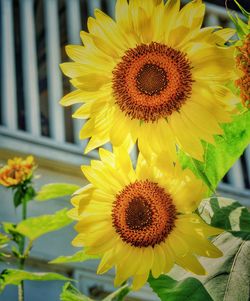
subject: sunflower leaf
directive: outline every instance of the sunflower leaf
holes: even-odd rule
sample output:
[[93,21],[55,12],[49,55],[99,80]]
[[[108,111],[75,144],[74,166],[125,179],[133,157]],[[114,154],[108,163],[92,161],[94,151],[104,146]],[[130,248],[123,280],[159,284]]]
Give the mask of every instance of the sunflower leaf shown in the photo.
[[18,285],[24,280],[46,281],[57,280],[64,280],[62,281],[70,280],[70,278],[64,276],[56,273],[37,273],[20,270],[10,269],[4,269],[0,275],[0,292],[2,292],[7,285]]
[[37,201],[46,201],[52,199],[58,198],[60,197],[72,195],[74,192],[80,188],[78,185],[63,183],[50,183],[52,184],[47,184],[43,186],[42,186],[35,199]]
[[83,262],[87,260],[94,259],[98,258],[98,257],[93,255],[89,255],[85,253],[85,250],[81,250],[83,251],[79,251],[72,255],[68,256],[60,256],[49,262],[51,264],[60,264],[64,263],[79,262]]
[[[250,253],[250,233],[242,232],[241,231],[232,233],[226,232],[220,235],[213,240],[213,243],[223,252],[224,256],[219,258],[210,258],[200,257],[199,260],[205,268],[207,272],[207,276],[197,276],[185,271],[181,268],[176,266],[170,273],[169,276],[179,282],[182,281],[188,277],[194,277],[202,283],[212,298],[213,301],[229,301],[234,300],[249,301],[250,273],[250,262],[248,256]],[[197,299],[191,298],[192,299],[186,299],[192,301]],[[196,300],[208,300],[200,298]],[[179,300],[185,300],[184,298]]]
[[[215,190],[217,186],[224,176],[232,166],[235,162],[242,154],[244,150],[248,145],[250,141],[250,110],[236,116],[231,123],[226,124],[222,125],[224,132],[224,136],[215,136],[215,146],[208,143],[204,143],[204,162],[199,161],[191,158],[183,153],[180,154],[180,160],[183,168],[189,168],[209,186],[210,190]],[[205,173],[207,180],[202,177]]]
[[168,300],[169,301],[201,301],[199,300],[213,301],[213,300],[206,290],[201,282],[193,277],[189,277],[185,279],[178,281],[166,275],[162,275],[156,279],[151,276],[149,278],[149,283],[154,292],[157,294],[162,301]]
[[200,205],[198,209],[200,216],[209,224],[216,227],[229,231],[241,231],[250,232],[250,213],[247,208],[244,207],[239,203],[230,199],[225,198],[211,197],[213,198],[203,200]]
[[63,286],[62,294],[61,292],[60,299],[62,301],[93,301],[93,300],[86,296],[82,294],[69,282]]
[[14,231],[29,238],[29,239],[33,241],[39,237],[47,233],[58,230],[72,223],[72,221],[67,215],[67,208],[65,208],[59,211],[58,210],[55,214],[49,215],[44,215],[36,217],[32,217],[22,221],[12,230]]

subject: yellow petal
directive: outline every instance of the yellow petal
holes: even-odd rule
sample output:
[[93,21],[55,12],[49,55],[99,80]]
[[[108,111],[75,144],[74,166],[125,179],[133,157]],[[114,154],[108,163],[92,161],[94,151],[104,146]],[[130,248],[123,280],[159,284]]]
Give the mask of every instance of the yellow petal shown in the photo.
[[120,28],[124,28],[125,31],[129,31],[131,29],[131,25],[129,15],[129,8],[127,0],[117,0],[115,10],[115,14],[117,23]]
[[133,279],[132,289],[135,290],[139,290],[147,281],[149,273],[146,273],[142,275],[135,275]]
[[170,117],[169,119],[169,123],[178,140],[178,145],[182,148],[184,152],[186,152],[194,158],[201,161],[203,160],[203,148],[201,143],[198,137],[194,136],[195,135],[191,132],[187,131],[187,130],[183,121],[181,117],[181,113],[175,113],[170,120]]
[[70,105],[85,101],[85,93],[80,90],[76,90],[67,94],[61,99],[60,104],[64,106],[70,106]]
[[169,34],[173,28],[174,25],[176,20],[177,13],[179,12],[180,6],[180,0],[168,0],[165,6],[165,16],[164,21],[166,21],[162,24],[162,28],[166,29],[165,30],[165,40],[167,43],[169,36]]
[[154,248],[154,261],[152,267],[152,274],[154,278],[158,278],[162,272],[163,272],[166,265],[165,253],[164,252],[161,246],[162,245],[156,245]]
[[114,169],[115,165],[115,158],[114,153],[111,152],[103,148],[100,148],[99,151],[99,155],[101,160],[105,163],[113,167]]
[[79,76],[79,77],[74,78],[70,81],[74,87],[86,91],[94,91],[98,90],[105,84],[110,82],[110,80],[109,75],[106,75],[102,73],[100,74],[94,73],[90,73],[85,75],[84,74]]
[[119,49],[122,51],[126,51],[130,46],[129,39],[127,39],[126,35],[122,32],[112,18],[111,18],[100,10],[96,8],[95,13],[96,19],[98,24],[103,32],[103,35],[100,37],[104,37],[106,41],[107,40],[108,40]]
[[176,263],[188,271],[189,271],[198,275],[205,275],[206,273],[205,269],[203,267],[200,263],[195,256],[190,253],[182,257],[177,257],[176,259]]

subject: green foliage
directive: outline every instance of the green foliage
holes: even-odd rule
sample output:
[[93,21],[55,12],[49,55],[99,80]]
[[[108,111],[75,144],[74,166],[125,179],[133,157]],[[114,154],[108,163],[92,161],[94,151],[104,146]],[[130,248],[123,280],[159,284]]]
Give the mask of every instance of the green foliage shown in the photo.
[[149,283],[154,292],[157,294],[162,301],[168,300],[169,301],[201,301],[199,300],[213,301],[213,300],[206,290],[201,282],[195,278],[189,277],[185,279],[178,281],[166,275],[162,275],[156,279],[150,276]]
[[110,294],[101,301],[122,301],[124,298],[131,290],[128,286],[129,285],[125,284],[114,292]]
[[35,200],[40,201],[46,201],[50,199],[53,199],[65,196],[71,195],[77,190],[80,188],[78,185],[63,183],[50,183],[52,184],[47,184],[41,187],[40,191],[38,192],[36,197]]
[[224,136],[215,136],[215,145],[204,143],[204,162],[201,162],[190,157],[182,153],[180,155],[180,160],[183,168],[189,168],[207,184],[211,191],[214,191],[218,184],[237,159],[241,156],[244,150],[250,142],[250,111],[247,111],[235,117],[232,123],[222,125],[224,132]]
[[[243,232],[236,232],[232,233],[226,232],[214,239],[214,244],[223,252],[224,256],[219,258],[208,258],[200,257],[201,264],[207,269],[207,276],[197,276],[191,273],[185,271],[179,267],[175,267],[168,275],[177,281],[182,281],[189,277],[194,277],[201,282],[214,301],[233,301],[231,300],[240,301],[249,301],[250,275],[250,263],[249,259],[250,249],[250,234]],[[189,301],[198,300],[208,300],[204,298],[196,299],[196,294]],[[169,299],[161,299],[165,301]],[[185,300],[184,298],[179,300]]]
[[7,285],[18,285],[24,280],[45,281],[57,280],[61,280],[65,281],[70,279],[62,275],[55,273],[35,273],[21,270],[9,269],[4,269],[0,275],[0,292],[2,292]]
[[33,241],[41,236],[50,232],[58,230],[72,223],[72,221],[67,215],[67,208],[65,208],[59,211],[54,214],[50,215],[44,215],[35,217],[31,217],[27,219],[22,221],[17,225],[10,223],[3,223],[4,231],[13,235],[13,240],[18,244],[23,236],[28,237],[32,241]]
[[0,248],[2,248],[6,246],[10,240],[10,238],[6,235],[2,233],[0,233]]
[[69,282],[64,285],[63,290],[60,296],[60,300],[63,301],[93,301],[93,300],[82,294]]
[[81,250],[72,255],[68,256],[60,256],[57,258],[49,262],[49,263],[54,264],[70,263],[73,262],[83,262],[90,259],[95,259],[99,257],[97,256],[85,254],[85,250]]
[[27,202],[31,200],[35,197],[36,193],[33,187],[31,186],[20,185],[19,187],[18,185],[15,191],[13,200],[15,208],[16,208],[20,205],[25,202]]
[[207,271],[207,276],[197,276],[189,272],[185,272],[182,268],[175,266],[168,276],[160,276],[157,280],[150,276],[149,281],[150,285],[162,300],[179,301],[188,300],[192,301],[199,300],[229,301],[233,300],[248,301],[249,296],[250,278],[250,262],[248,256],[250,253],[250,214],[248,210],[239,203],[230,199],[213,197],[213,198],[204,200],[199,206],[198,211],[201,217],[209,224],[233,232],[223,234],[214,239],[214,244],[223,252],[224,256],[220,258],[208,258],[200,257],[200,261]]
[[246,23],[241,20],[236,13],[231,13],[228,9],[227,12],[230,18],[234,24],[236,28],[237,33],[240,39],[244,39],[244,38],[250,31],[250,27],[247,23],[247,21],[249,22],[250,13],[243,8],[237,0],[234,0],[234,1],[237,5],[241,11],[242,13],[246,18]]
[[238,1],[236,0],[233,1],[237,4],[237,5],[241,11],[244,16],[245,14],[245,17],[250,17],[250,13],[242,7]]
[[11,240],[18,244],[22,241],[23,237],[23,235],[17,232],[16,229],[16,225],[12,223],[4,222],[2,222],[4,232],[11,235]]
[[[63,290],[60,296],[60,300],[63,301],[94,301],[94,300],[82,294],[69,282],[64,285]],[[114,292],[110,294],[101,301],[122,301],[125,296],[130,292],[130,289],[126,283],[125,285],[121,287]]]
[[50,215],[44,215],[36,217],[32,217],[27,219],[20,222],[15,229],[15,231],[27,237],[32,241],[33,241],[39,237],[50,232],[58,230],[72,223],[72,221],[67,215],[67,208],[61,209],[63,210],[58,211],[54,214]]
[[[0,250],[2,251],[1,249],[5,248],[8,244],[10,240],[10,239],[7,235],[0,233]],[[5,259],[9,258],[9,255],[4,253],[5,252],[0,252],[0,261],[5,261]]]
[[213,197],[214,198],[203,200],[198,209],[199,213],[204,220],[209,224],[215,227],[221,228],[228,231],[239,231],[250,232],[250,213],[247,208],[244,207],[239,203],[230,199]]

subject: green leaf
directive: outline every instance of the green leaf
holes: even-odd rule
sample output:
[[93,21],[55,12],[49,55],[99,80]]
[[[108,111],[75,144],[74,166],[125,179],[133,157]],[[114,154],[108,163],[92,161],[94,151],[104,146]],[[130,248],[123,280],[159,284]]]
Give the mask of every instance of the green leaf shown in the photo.
[[35,200],[40,201],[46,201],[50,199],[53,199],[65,196],[71,195],[77,190],[81,187],[80,186],[72,184],[62,183],[50,183],[52,184],[47,184],[41,187],[40,191],[38,192],[36,197]]
[[15,208],[17,208],[22,202],[22,196],[23,196],[22,192],[22,188],[19,186],[15,192],[13,200]]
[[31,186],[30,186],[26,187],[26,188],[23,199],[24,199],[25,202],[27,202],[33,199],[36,195],[36,193],[33,187]]
[[[8,246],[8,244],[10,240],[10,238],[6,235],[2,233],[0,233],[0,249],[3,249]],[[5,261],[6,259],[10,257],[10,255],[8,254],[3,253],[5,252],[0,252],[0,262]]]
[[151,276],[149,278],[149,283],[154,292],[157,294],[162,301],[198,301],[202,300],[207,301],[213,301],[213,300],[206,290],[201,282],[195,278],[189,277],[185,279],[178,281],[166,275],[162,275],[156,279]]
[[241,11],[244,16],[248,18],[250,17],[250,13],[242,7],[238,1],[236,0],[233,1],[237,4],[237,5]]
[[[244,150],[248,145],[250,141],[250,110],[238,115],[237,115],[231,123],[222,125],[224,132],[224,136],[215,136],[215,146],[208,143],[204,143],[204,162],[193,159],[186,155],[182,153],[180,155],[180,160],[183,168],[188,168],[192,170],[198,177],[202,178],[204,182],[208,184],[211,190],[215,190],[218,184],[222,179],[235,162],[242,154]],[[201,176],[206,174],[206,180]]]
[[3,229],[5,232],[6,233],[11,235],[11,240],[17,243],[18,244],[22,241],[23,237],[23,235],[17,232],[16,229],[16,225],[8,222],[2,222],[1,224],[3,225]]
[[45,234],[54,231],[58,230],[72,223],[72,221],[67,215],[67,208],[65,208],[61,210],[52,215],[44,215],[36,217],[32,217],[25,220],[19,223],[15,229],[15,231],[27,237],[32,241]]
[[[250,234],[243,232],[236,232],[232,233],[226,232],[214,239],[214,244],[223,252],[224,256],[219,258],[210,258],[200,257],[199,260],[205,268],[207,272],[207,276],[195,276],[195,275],[185,271],[179,267],[176,267],[168,274],[177,281],[181,281],[188,277],[194,277],[203,283],[206,289],[211,296],[213,301],[249,301],[250,273],[250,263],[249,259],[250,249]],[[207,300],[201,298],[200,300]],[[189,299],[192,301],[196,299]]]
[[64,285],[62,292],[60,296],[60,300],[63,301],[93,301],[93,300],[86,296],[85,296],[78,291],[70,282],[69,282]]
[[10,269],[4,269],[0,275],[0,292],[2,292],[7,285],[18,285],[24,280],[44,281],[59,280],[64,280],[62,281],[70,280],[70,278],[64,276],[56,273],[37,273],[20,270]]
[[216,227],[229,231],[239,231],[250,232],[250,213],[247,208],[244,207],[239,203],[233,200],[225,198],[221,198],[213,197],[214,198],[203,200],[198,209],[200,216],[209,224]]
[[87,260],[93,259],[97,259],[98,257],[99,256],[90,255],[86,254],[84,250],[80,251],[79,251],[72,255],[68,256],[61,256],[49,262],[51,264],[60,264],[64,263],[79,262],[83,262]]
[[[93,300],[86,296],[82,294],[69,282],[64,285],[63,290],[60,296],[60,300],[63,301],[93,301]],[[114,301],[112,300],[118,301],[122,301],[125,296],[130,292],[130,289],[127,284],[118,289],[114,292],[110,294],[101,301]]]
[[0,248],[2,248],[7,245],[10,240],[10,238],[6,235],[2,233],[0,233]]
[[31,185],[30,187],[30,182],[25,183],[27,184],[22,184],[21,186],[17,186],[15,191],[13,200],[15,208],[16,208],[21,204],[24,202],[27,202],[31,200],[35,197],[36,193],[33,187]]
[[127,284],[124,285],[112,293],[110,294],[101,301],[111,301],[113,300],[118,301],[122,301],[124,298],[131,290],[128,286]]

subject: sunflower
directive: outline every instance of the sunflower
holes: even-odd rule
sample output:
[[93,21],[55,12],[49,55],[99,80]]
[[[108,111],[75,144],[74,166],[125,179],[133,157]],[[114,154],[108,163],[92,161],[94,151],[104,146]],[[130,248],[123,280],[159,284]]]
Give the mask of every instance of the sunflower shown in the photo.
[[115,147],[126,143],[128,148],[137,141],[141,152],[148,158],[154,153],[162,152],[172,161],[176,161],[176,149],[180,148],[196,159],[202,160],[203,154],[202,140],[214,143],[213,135],[224,133],[218,124],[230,121],[231,100],[235,97],[224,85],[228,80],[232,80],[234,73],[233,47],[224,47],[225,42],[234,34],[235,30],[210,27],[201,29],[205,8],[204,4],[199,0],[190,2],[181,9],[179,0],[170,0],[165,4],[160,0],[129,0],[118,0],[116,4],[116,22],[97,8],[94,17],[88,18],[88,32],[81,31],[80,35],[84,46],[68,45],[65,51],[74,62],[61,63],[61,69],[71,80],[72,85],[77,89],[62,98],[61,104],[67,106],[77,103],[84,103],[72,116],[76,118],[88,119],[80,132],[80,139],[91,138],[85,150],[86,153],[110,141]]
[[223,232],[208,225],[194,212],[202,198],[208,190],[201,181],[195,178],[189,170],[183,170],[176,164],[173,173],[164,172],[152,165],[139,154],[135,170],[125,148],[116,150],[112,153],[101,148],[99,152],[101,160],[92,160],[90,166],[83,166],[82,171],[90,183],[75,194],[72,199],[73,208],[69,212],[69,216],[79,221],[75,227],[79,233],[73,241],[73,245],[79,247],[85,246],[87,254],[98,255],[102,258],[96,273],[102,274],[114,266],[116,270],[115,285],[120,285],[129,278],[133,276],[133,289],[138,289],[146,283],[150,270],[155,278],[162,273],[168,273],[175,263],[187,270],[200,275],[205,274],[205,270],[194,255],[210,257],[219,257],[223,254],[206,238],[212,235],[216,235]]

